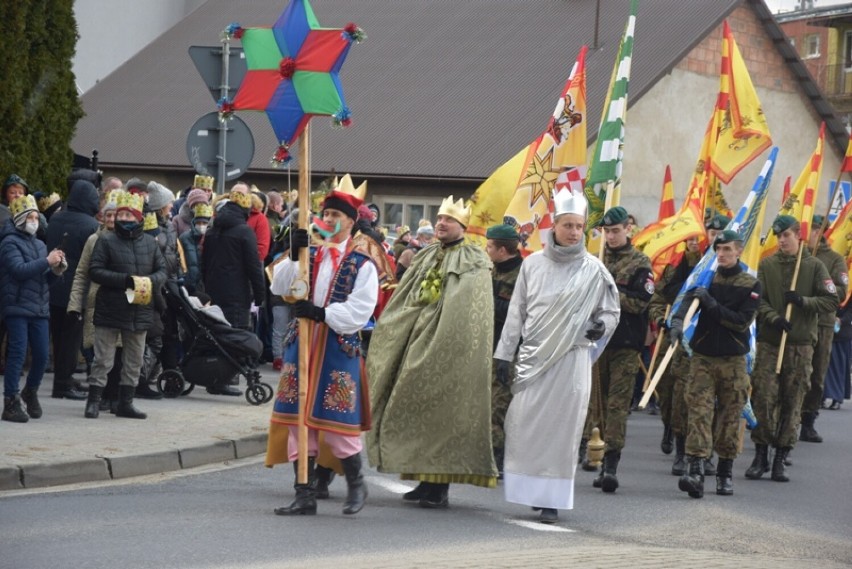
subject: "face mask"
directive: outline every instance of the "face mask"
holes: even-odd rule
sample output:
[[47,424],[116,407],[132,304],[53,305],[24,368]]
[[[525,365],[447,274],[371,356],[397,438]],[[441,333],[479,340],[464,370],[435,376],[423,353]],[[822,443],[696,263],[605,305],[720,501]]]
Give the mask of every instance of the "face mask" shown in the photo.
[[35,235],[38,229],[39,225],[39,221],[27,221],[24,226],[24,231],[31,235]]
[[320,234],[323,239],[328,239],[340,232],[341,224],[339,219],[334,226],[329,225],[325,223],[319,218],[315,217],[313,221],[313,228]]
[[197,230],[199,234],[204,235],[209,227],[206,225],[196,225],[196,230]]
[[130,233],[136,229],[140,225],[139,222],[133,221],[116,221],[115,223],[116,227],[121,228],[124,232]]

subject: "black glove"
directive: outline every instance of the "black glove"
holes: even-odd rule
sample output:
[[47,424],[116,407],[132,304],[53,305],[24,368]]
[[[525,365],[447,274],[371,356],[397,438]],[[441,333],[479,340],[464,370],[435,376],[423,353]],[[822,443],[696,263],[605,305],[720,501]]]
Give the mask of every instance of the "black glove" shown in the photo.
[[666,318],[662,317],[657,320],[656,323],[658,330],[668,330],[669,328],[666,322]]
[[712,310],[716,308],[718,304],[717,300],[709,293],[708,289],[704,288],[697,288],[694,292],[694,297],[698,299],[702,307],[708,310]]
[[509,380],[509,376],[510,362],[505,360],[495,359],[496,380],[503,386],[508,388],[510,385]]
[[135,287],[134,281],[132,275],[127,275],[125,281],[125,288],[130,289],[134,289]]
[[593,342],[598,340],[604,335],[605,329],[605,324],[601,321],[593,321],[591,327],[586,330],[585,338]]
[[785,291],[784,296],[785,304],[793,304],[801,308],[804,304],[803,299],[800,294],[795,291]]
[[82,320],[82,316],[80,312],[74,311],[69,311],[68,313],[67,311],[67,316],[70,320],[74,321],[78,321]]
[[670,330],[670,340],[671,344],[682,343],[683,337],[683,320],[679,319],[673,319],[671,323]]
[[294,261],[298,261],[299,251],[309,246],[309,235],[307,229],[295,229],[291,234],[290,258]]
[[293,315],[299,318],[307,318],[312,319],[318,322],[324,322],[325,318],[325,312],[324,308],[315,305],[311,302],[306,300],[298,300],[293,307]]
[[789,333],[792,329],[792,325],[786,318],[778,316],[775,320],[772,321],[772,325],[776,327],[780,331]]

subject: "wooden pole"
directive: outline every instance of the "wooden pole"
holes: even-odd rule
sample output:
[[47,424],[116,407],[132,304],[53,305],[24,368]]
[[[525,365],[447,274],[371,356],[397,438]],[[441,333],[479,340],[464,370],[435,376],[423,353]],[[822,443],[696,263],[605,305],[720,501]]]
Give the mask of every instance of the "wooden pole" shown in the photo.
[[[665,333],[665,328],[661,327],[658,333],[652,358],[648,369],[646,375],[642,390],[644,394],[647,389],[654,371],[657,359],[658,359],[661,346]],[[668,320],[672,306],[668,303],[665,311],[664,320]]]
[[[306,407],[309,377],[309,364],[311,324],[307,318],[299,318],[299,347],[298,418],[298,467],[297,478],[298,484],[308,484],[308,430],[306,422]],[[299,178],[298,201],[299,210],[297,222],[300,229],[308,229],[309,225],[310,201],[310,123],[305,126],[299,141]],[[306,282],[310,284],[309,267],[310,250],[306,248],[299,251],[299,274]],[[308,300],[310,297],[310,288],[308,288]]]
[[[800,243],[798,254],[790,289],[791,291],[795,291],[802,258],[805,246],[805,242],[803,239]],[[785,330],[782,334],[776,366],[776,374],[780,374],[783,362],[783,358],[787,337],[787,333]],[[791,318],[792,308],[793,306],[791,302],[786,305],[785,319],[789,322]]]

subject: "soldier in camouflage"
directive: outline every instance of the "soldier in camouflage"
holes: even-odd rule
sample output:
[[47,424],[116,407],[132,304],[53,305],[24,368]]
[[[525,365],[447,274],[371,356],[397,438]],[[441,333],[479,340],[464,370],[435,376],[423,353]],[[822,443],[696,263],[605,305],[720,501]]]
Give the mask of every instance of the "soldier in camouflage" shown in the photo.
[[[802,403],[800,441],[821,443],[823,439],[816,430],[814,426],[823,398],[824,381],[828,368],[834,336],[835,311],[820,313],[818,319],[817,342],[814,348],[813,369],[810,378],[810,385]],[[814,215],[812,228],[808,246],[811,251],[815,251],[815,256],[826,268],[837,290],[837,295],[840,302],[845,299],[848,285],[848,275],[845,259],[827,244],[821,232],[824,216]]]
[[[494,350],[498,345],[506,319],[509,305],[523,260],[518,249],[520,241],[519,235],[514,227],[506,224],[491,226],[486,232],[486,252],[493,263],[492,274],[493,293],[495,314],[494,319]],[[492,390],[492,444],[499,478],[502,478],[505,441],[504,426],[505,416],[512,398],[510,387],[515,375],[514,363],[506,362],[502,360],[495,360],[493,365]]]
[[[634,248],[628,237],[628,213],[622,206],[616,206],[605,212],[601,222],[606,240],[604,262],[613,277],[619,291],[621,315],[617,328],[597,363],[602,399],[603,432],[606,445],[604,460],[600,474],[593,484],[609,494],[618,488],[617,468],[625,442],[626,426],[636,376],[640,365],[639,355],[644,345],[648,324],[647,307],[655,289],[649,258]],[[587,437],[593,425],[587,424]]]
[[[820,313],[835,311],[838,305],[836,288],[824,265],[811,255],[807,248],[803,251],[797,281],[792,283],[800,245],[798,220],[788,215],[779,215],[772,224],[772,230],[778,239],[779,251],[760,262],[758,272],[762,293],[758,316],[758,349],[752,377],[753,384],[752,405],[759,425],[750,434],[756,450],[755,458],[745,474],[747,478],[758,479],[769,470],[768,451],[769,445],[775,448],[771,477],[773,481],[785,482],[789,480],[785,468],[785,458],[796,442],[803,397],[808,389],[812,370],[813,348],[817,340],[817,320]],[[787,335],[780,374],[775,373],[782,335],[785,331]],[[788,304],[793,306],[790,320],[785,317]]]
[[718,268],[709,288],[698,288],[689,292],[671,322],[671,341],[682,341],[685,315],[694,298],[700,301],[700,316],[690,344],[693,354],[691,358],[685,400],[688,407],[688,434],[686,444],[688,471],[679,480],[679,488],[694,498],[702,498],[704,491],[704,473],[703,461],[709,458],[714,448],[719,457],[716,479],[716,493],[720,495],[732,495],[732,465],[738,451],[738,431],[740,414],[748,396],[749,384],[745,357],[749,350],[749,328],[760,304],[760,284],[756,278],[745,272],[738,261],[743,249],[742,237],[734,230],[725,230],[716,237],[713,246],[717,256]]

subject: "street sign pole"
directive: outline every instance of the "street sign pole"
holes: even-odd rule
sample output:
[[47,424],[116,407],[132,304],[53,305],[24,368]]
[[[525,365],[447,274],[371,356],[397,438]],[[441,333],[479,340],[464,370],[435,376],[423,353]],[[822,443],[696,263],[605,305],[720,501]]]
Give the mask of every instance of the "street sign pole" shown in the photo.
[[[217,194],[224,194],[226,173],[227,157],[227,131],[226,118],[220,115],[219,122],[219,153],[217,156],[218,163],[217,174]],[[227,38],[223,40],[222,57],[222,68],[220,88],[220,98],[227,101],[229,94],[230,41]]]

